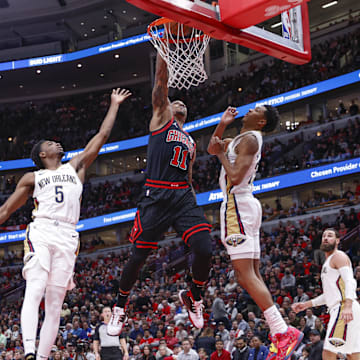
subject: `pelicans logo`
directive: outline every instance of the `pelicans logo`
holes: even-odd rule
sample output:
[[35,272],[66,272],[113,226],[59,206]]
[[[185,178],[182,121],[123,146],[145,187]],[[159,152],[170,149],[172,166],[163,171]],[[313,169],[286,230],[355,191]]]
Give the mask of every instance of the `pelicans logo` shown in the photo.
[[226,244],[230,246],[236,247],[241,244],[245,242],[246,238],[244,235],[240,235],[241,234],[237,235],[233,235],[229,236],[226,240]]
[[330,344],[336,347],[339,347],[344,345],[345,344],[344,340],[340,339],[332,338],[333,339],[329,339]]

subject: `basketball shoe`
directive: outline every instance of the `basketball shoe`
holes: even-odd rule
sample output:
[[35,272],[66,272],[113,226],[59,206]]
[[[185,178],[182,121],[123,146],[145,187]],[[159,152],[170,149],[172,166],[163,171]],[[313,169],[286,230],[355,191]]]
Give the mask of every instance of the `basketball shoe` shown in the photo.
[[109,322],[107,325],[107,334],[111,336],[118,336],[121,334],[123,327],[124,323],[127,321],[127,317],[124,308],[122,308],[115,306],[114,305],[111,317]]
[[195,327],[199,329],[203,328],[204,325],[203,312],[204,305],[202,300],[198,301],[195,301],[192,295],[191,291],[181,290],[179,293],[179,298],[181,302],[186,308],[187,309],[189,318],[191,322]]
[[[266,356],[266,360],[275,360],[276,358],[277,353],[277,349],[273,342],[272,342],[269,347],[269,352],[267,358]],[[270,338],[272,341],[271,335]]]
[[272,338],[274,344],[277,350],[276,360],[286,360],[290,359],[293,353],[302,341],[304,334],[300,331],[293,327],[289,326],[286,332],[282,333],[275,334]]

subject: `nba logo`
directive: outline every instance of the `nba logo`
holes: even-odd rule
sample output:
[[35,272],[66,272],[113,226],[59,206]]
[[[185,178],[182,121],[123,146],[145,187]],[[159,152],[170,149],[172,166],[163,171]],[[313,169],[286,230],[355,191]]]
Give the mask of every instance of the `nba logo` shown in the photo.
[[289,11],[286,11],[281,14],[282,24],[282,32],[283,38],[290,39],[291,41],[292,37],[291,26],[290,15]]

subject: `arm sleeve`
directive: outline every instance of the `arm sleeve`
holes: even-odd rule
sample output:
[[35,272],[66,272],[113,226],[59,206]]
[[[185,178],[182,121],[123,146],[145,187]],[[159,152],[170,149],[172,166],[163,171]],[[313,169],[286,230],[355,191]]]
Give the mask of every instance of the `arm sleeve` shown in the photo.
[[322,294],[317,297],[313,299],[311,299],[312,306],[315,307],[319,306],[326,305],[325,295],[323,294]]
[[355,300],[356,298],[356,282],[353,276],[352,270],[351,270],[350,266],[346,266],[339,268],[340,275],[344,282],[345,286],[345,298],[348,299]]

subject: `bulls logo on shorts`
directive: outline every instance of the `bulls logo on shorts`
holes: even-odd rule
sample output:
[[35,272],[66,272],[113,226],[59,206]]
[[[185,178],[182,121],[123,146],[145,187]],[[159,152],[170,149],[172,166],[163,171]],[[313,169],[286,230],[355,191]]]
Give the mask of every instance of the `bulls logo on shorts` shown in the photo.
[[226,240],[226,244],[230,246],[236,247],[241,244],[245,242],[246,238],[245,236],[241,235],[231,235],[233,236],[229,236]]

